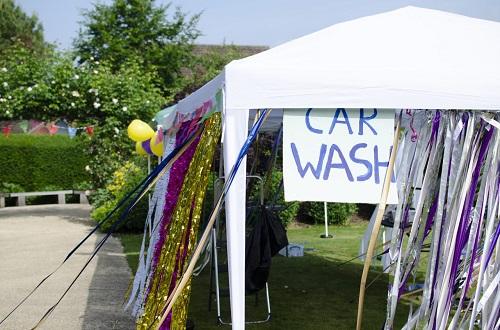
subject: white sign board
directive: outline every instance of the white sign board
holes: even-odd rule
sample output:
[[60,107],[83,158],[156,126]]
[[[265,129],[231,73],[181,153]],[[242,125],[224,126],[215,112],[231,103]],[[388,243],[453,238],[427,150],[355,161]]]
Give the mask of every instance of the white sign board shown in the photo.
[[[394,129],[394,110],[384,109],[288,109],[284,110],[283,165],[285,201],[318,201],[356,203],[379,203],[384,180],[392,148]],[[396,184],[391,184],[388,201],[391,205],[397,203]],[[394,175],[391,182],[395,182]]]

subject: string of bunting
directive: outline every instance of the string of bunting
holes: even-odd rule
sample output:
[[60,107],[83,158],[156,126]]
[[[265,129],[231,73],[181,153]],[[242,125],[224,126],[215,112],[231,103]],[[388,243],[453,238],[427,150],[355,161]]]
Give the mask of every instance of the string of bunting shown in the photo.
[[83,131],[91,137],[94,133],[94,125],[89,125],[77,127],[73,127],[68,125],[64,126],[57,125],[56,122],[35,122],[30,129],[29,120],[24,120],[17,123],[5,122],[0,125],[2,128],[2,132],[5,137],[9,136],[15,132],[19,132],[28,134],[41,133],[48,133],[49,135],[53,135],[66,131],[70,138],[74,138],[78,131]]

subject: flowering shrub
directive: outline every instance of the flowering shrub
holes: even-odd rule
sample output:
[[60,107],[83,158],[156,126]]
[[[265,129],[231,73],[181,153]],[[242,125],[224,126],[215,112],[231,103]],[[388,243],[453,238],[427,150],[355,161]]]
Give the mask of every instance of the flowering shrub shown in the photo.
[[141,72],[140,63],[130,62],[113,72],[108,64],[91,60],[76,66],[69,55],[54,53],[44,56],[40,56],[21,46],[14,46],[4,52],[5,56],[0,57],[0,120],[11,119],[37,119],[45,121],[63,119],[75,126],[95,125],[94,135],[86,140],[86,153],[90,155],[89,172],[95,187],[103,187],[113,172],[134,151],[133,146],[126,137],[125,129],[132,119],[139,118],[148,122],[153,116],[166,102],[160,91],[154,84],[155,77],[150,73]]
[[[100,222],[115,208],[119,201],[123,198],[142,181],[146,174],[144,164],[142,164],[141,159],[135,159],[132,161],[127,161],[113,173],[112,178],[105,188],[98,190],[92,199],[94,209],[90,215],[95,221]],[[122,225],[118,226],[117,230],[142,231],[147,214],[147,196],[144,196],[129,215],[127,219]],[[102,230],[108,230],[119,217],[122,211],[127,207],[128,202],[107,221],[101,227]]]

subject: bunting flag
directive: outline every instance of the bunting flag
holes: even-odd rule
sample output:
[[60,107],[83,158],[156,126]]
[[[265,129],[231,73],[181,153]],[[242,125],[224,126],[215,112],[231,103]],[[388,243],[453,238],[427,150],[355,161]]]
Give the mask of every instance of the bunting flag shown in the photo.
[[68,129],[68,134],[70,138],[74,138],[75,137],[77,132],[77,128],[70,127],[66,128]]
[[4,126],[2,129],[2,132],[6,138],[7,137],[10,135],[12,128],[10,125],[6,125],[8,126]]
[[[500,300],[499,276],[500,272],[500,249],[498,244],[500,232],[499,190],[500,184],[500,131],[498,127],[498,114],[496,119],[490,114],[472,111],[418,111],[407,114],[407,127],[401,139],[401,157],[398,169],[398,193],[400,202],[396,210],[389,257],[392,268],[393,280],[389,290],[385,329],[392,329],[396,310],[402,298],[411,301],[408,320],[403,329],[459,329],[480,327],[484,329],[495,329],[499,328]],[[417,272],[418,268],[426,270],[424,283],[417,283]],[[430,245],[430,249],[424,249],[424,245]]]
[[28,121],[26,120],[20,121],[18,125],[19,127],[23,133],[26,133],[28,129]]
[[53,123],[49,123],[47,126],[47,128],[49,132],[50,135],[55,135],[58,131],[59,128]]
[[94,127],[92,126],[89,126],[85,127],[85,129],[86,131],[89,136],[93,136],[94,132]]

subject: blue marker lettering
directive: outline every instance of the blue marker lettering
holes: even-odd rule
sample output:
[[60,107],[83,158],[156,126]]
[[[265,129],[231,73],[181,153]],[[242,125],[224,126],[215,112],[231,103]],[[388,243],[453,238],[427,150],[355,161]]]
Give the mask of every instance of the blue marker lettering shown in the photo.
[[306,163],[305,167],[302,167],[301,164],[300,159],[297,148],[295,144],[296,143],[291,143],[291,148],[292,152],[297,168],[298,171],[303,179],[309,169],[316,179],[319,179],[321,172],[321,171],[323,164],[324,157],[326,153],[327,146],[324,144],[321,145],[320,153],[318,161],[316,168],[309,162]]
[[[337,145],[336,144],[332,144],[330,148],[327,165],[326,163],[325,167],[325,171],[323,177],[324,180],[328,180],[330,172],[330,169],[333,168],[344,169],[346,173],[348,180],[352,182],[354,179],[346,161],[341,151]],[[333,157],[333,156],[336,151],[339,155],[340,163],[332,163]]]

